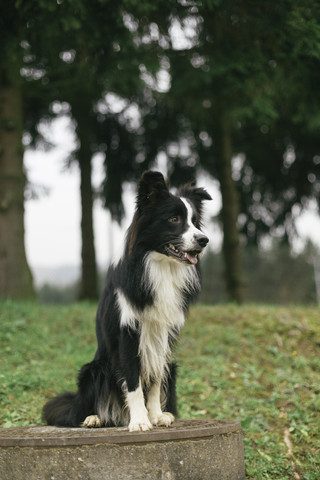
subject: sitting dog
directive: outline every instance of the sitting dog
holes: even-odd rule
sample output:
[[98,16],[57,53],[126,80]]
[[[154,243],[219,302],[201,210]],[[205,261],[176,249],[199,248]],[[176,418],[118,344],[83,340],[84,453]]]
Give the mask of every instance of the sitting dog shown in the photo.
[[189,185],[181,187],[176,196],[170,193],[161,173],[150,171],[143,173],[138,186],[135,215],[127,233],[124,250],[121,259],[109,268],[105,287],[101,296],[96,318],[97,350],[93,361],[81,367],[78,379],[78,392],[66,392],[48,401],[43,410],[44,420],[50,425],[75,427],[128,426],[130,432],[150,430],[153,425],[168,426],[173,422],[176,411],[175,379],[176,367],[170,361],[171,350],[184,323],[189,304],[196,297],[200,290],[199,256],[208,242],[208,237],[201,232],[202,201],[212,199],[204,189]]

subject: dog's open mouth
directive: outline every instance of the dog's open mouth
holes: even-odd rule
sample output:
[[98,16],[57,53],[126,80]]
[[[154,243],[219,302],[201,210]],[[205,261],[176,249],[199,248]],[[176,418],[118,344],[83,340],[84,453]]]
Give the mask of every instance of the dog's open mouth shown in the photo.
[[195,251],[184,251],[180,250],[172,244],[168,244],[165,249],[167,254],[167,255],[172,257],[181,262],[188,264],[193,265],[197,264],[198,260],[198,256],[200,252],[200,251],[193,250]]

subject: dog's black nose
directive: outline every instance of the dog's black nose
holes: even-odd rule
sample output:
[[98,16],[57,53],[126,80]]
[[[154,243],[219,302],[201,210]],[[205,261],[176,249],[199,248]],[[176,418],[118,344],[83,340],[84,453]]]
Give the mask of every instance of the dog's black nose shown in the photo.
[[195,235],[195,238],[200,247],[203,248],[206,246],[209,241],[208,237],[202,234],[197,234],[199,235]]

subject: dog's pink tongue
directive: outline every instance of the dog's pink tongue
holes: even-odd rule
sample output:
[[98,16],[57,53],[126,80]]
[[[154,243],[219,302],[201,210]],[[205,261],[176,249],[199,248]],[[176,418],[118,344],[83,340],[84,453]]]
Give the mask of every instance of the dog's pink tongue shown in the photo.
[[197,257],[190,255],[187,251],[186,253],[186,257],[192,265],[193,264],[197,264],[198,261]]

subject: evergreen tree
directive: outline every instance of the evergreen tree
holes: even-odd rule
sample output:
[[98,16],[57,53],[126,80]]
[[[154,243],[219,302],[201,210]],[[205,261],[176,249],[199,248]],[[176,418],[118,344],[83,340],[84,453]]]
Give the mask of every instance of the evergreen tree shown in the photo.
[[238,175],[237,185],[241,202],[240,210],[242,214],[242,231],[249,243],[257,245],[267,235],[276,236],[286,243],[291,242],[295,235],[294,221],[309,204],[312,199],[319,207],[320,179],[320,115],[318,107],[320,100],[318,85],[320,81],[320,6],[318,2],[311,2],[302,5],[298,2],[294,2],[283,25],[283,35],[286,41],[271,64],[274,74],[274,82],[271,86],[274,93],[274,107],[276,114],[264,123],[259,119],[247,119],[238,130],[236,141],[239,151],[244,152],[244,161]]
[[[1,258],[3,263],[0,293],[4,295],[29,295],[32,290],[31,276],[25,259],[23,231],[23,202],[24,180],[21,143],[23,127],[32,135],[32,145],[36,144],[40,137],[38,127],[41,119],[53,117],[51,107],[53,101],[67,102],[71,108],[71,115],[76,124],[78,147],[73,157],[79,163],[81,179],[82,219],[81,223],[82,239],[82,267],[81,298],[93,298],[97,296],[96,270],[92,218],[93,194],[91,182],[91,159],[94,152],[108,150],[111,165],[115,150],[126,158],[133,153],[130,135],[121,135],[129,141],[128,146],[123,142],[115,148],[117,133],[109,134],[106,130],[111,123],[116,124],[119,117],[105,115],[99,111],[99,102],[103,101],[108,90],[123,95],[135,96],[137,85],[141,83],[139,67],[144,58],[142,53],[138,59],[137,49],[139,45],[133,39],[133,16],[127,13],[126,9],[134,9],[142,18],[139,29],[141,36],[150,30],[146,15],[156,11],[159,18],[159,10],[146,1],[141,5],[124,0],[115,4],[109,0],[98,0],[85,4],[78,0],[53,3],[46,3],[39,0],[32,2],[20,0],[14,4],[7,5],[1,15],[1,43],[3,50],[0,68],[2,116],[0,136],[3,148],[2,161],[0,165],[1,189],[1,230],[8,233],[1,236]],[[7,210],[19,212],[19,216],[8,216]],[[125,128],[120,123],[115,130],[124,132]],[[108,198],[114,206],[115,199],[108,193]],[[107,182],[112,185],[113,181],[110,174]],[[150,58],[154,54],[144,48]],[[30,286],[18,286],[22,281]],[[111,140],[108,146],[105,141],[106,137]],[[8,234],[12,231],[15,240]],[[116,169],[108,168],[113,174]],[[119,172],[127,171],[118,167]],[[11,286],[16,281],[17,287]]]
[[[188,26],[192,24],[194,33],[187,48],[170,52],[171,73],[171,88],[166,103],[183,117],[190,145],[196,153],[196,165],[200,165],[219,180],[223,202],[221,214],[224,236],[223,247],[228,295],[239,302],[242,298],[242,278],[238,227],[245,220],[242,230],[249,238],[255,228],[269,230],[278,214],[271,210],[278,206],[279,215],[275,227],[288,224],[288,212],[293,205],[303,205],[312,194],[315,198],[319,188],[318,134],[319,114],[314,101],[320,90],[315,88],[319,81],[319,4],[314,0],[309,2],[280,0],[277,4],[267,0],[260,2],[241,2],[233,1],[217,2],[209,0],[189,6],[189,16],[181,25],[188,33]],[[232,159],[240,153],[246,160],[239,176],[232,168]],[[294,151],[295,161],[290,165],[290,147]]]

